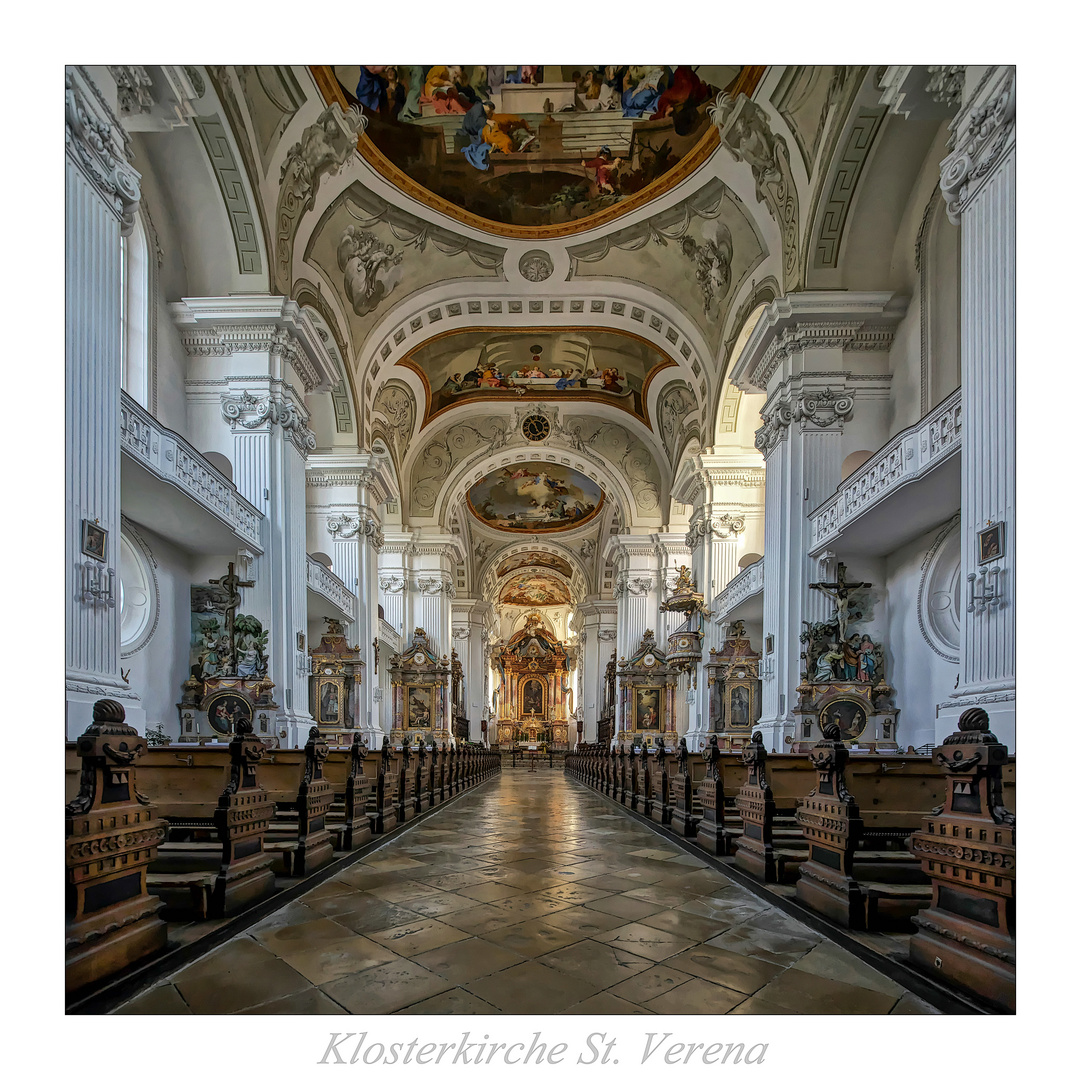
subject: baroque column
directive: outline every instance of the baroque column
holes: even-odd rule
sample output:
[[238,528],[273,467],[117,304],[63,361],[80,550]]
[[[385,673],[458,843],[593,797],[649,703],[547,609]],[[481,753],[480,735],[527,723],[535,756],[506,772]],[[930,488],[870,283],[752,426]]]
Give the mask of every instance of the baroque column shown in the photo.
[[[73,739],[91,723],[94,701],[103,697],[122,701],[129,721],[141,734],[145,729],[145,714],[120,672],[119,584],[120,512],[121,268],[122,236],[130,232],[140,197],[140,176],[127,161],[128,139],[107,102],[83,69],[68,67],[65,72],[66,380],[66,533],[65,554],[66,678],[66,738]],[[88,523],[87,547],[97,554],[84,551],[84,522]]]
[[[952,124],[952,150],[941,166],[941,186],[950,219],[961,226],[961,263],[962,503],[962,598],[959,686],[949,700],[939,706],[935,729],[939,740],[956,729],[959,714],[976,705],[988,712],[993,732],[1012,749],[1015,744],[1016,551],[1015,540],[1015,442],[1016,364],[1015,315],[1015,69],[1009,66],[966,70],[966,103]],[[979,532],[1002,521],[1005,527],[1001,557],[980,565]]]
[[632,655],[645,630],[652,629],[659,639],[663,639],[664,625],[659,607],[663,599],[663,574],[661,552],[653,535],[629,534],[625,533],[609,537],[602,554],[604,559],[611,562],[615,572],[613,592],[617,605],[617,658],[622,659]]
[[169,306],[189,359],[186,386],[190,432],[195,445],[224,454],[233,463],[233,480],[240,493],[264,513],[262,541],[265,553],[253,558],[245,574],[255,583],[241,597],[245,612],[259,618],[268,634],[269,671],[279,709],[276,726],[290,746],[304,745],[310,720],[305,642],[307,629],[306,459],[316,445],[303,396],[337,383],[337,369],[313,326],[293,300],[271,296],[189,298]]
[[905,301],[894,301],[889,293],[799,293],[774,301],[762,315],[733,371],[732,380],[744,392],[768,393],[755,443],[766,462],[763,637],[773,636],[775,662],[763,677],[761,730],[767,750],[782,751],[796,724],[792,712],[802,670],[800,634],[805,622],[826,621],[830,616],[829,601],[808,587],[821,571],[819,560],[810,558],[809,513],[836,490],[845,453],[862,445],[879,445],[885,425],[889,386],[888,355],[896,324],[904,313]]
[[378,746],[381,735],[375,691],[377,684],[374,643],[379,629],[378,557],[384,541],[381,523],[383,506],[393,490],[384,462],[367,452],[351,454],[331,453],[311,456],[307,464],[309,546],[328,548],[334,572],[357,597],[355,620],[345,626],[348,643],[360,646],[360,657],[366,664],[357,725],[361,737],[368,736],[368,747]]

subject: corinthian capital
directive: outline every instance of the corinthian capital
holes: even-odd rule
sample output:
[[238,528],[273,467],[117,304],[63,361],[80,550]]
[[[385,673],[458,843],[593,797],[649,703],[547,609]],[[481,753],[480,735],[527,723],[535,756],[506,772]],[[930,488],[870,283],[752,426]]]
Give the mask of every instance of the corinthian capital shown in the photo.
[[121,235],[128,235],[133,227],[135,214],[140,200],[140,175],[128,162],[125,155],[125,136],[119,124],[102,101],[92,101],[95,91],[92,84],[69,67],[65,75],[65,143],[69,154],[121,222]]
[[953,121],[952,152],[941,164],[940,188],[947,202],[947,213],[952,223],[959,224],[963,212],[988,175],[994,170],[1013,142],[1015,127],[1015,68],[1001,67],[994,71],[979,90],[974,99]]

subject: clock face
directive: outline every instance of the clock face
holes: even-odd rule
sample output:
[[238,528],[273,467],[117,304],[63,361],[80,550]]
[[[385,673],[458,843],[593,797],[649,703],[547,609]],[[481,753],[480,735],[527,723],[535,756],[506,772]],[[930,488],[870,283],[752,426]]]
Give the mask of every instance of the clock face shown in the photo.
[[425,663],[425,657],[423,653],[418,652],[414,658],[415,663],[419,665]]
[[324,668],[324,673],[330,675],[328,674],[332,674],[333,670],[331,667],[328,666]]
[[643,664],[646,666],[652,666],[655,664],[656,660],[655,656],[651,653],[646,655],[643,659]]

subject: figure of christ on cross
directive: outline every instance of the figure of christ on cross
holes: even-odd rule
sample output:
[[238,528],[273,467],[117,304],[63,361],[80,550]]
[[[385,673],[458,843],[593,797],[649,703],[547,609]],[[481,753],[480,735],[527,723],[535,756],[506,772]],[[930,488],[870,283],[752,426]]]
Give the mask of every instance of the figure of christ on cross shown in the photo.
[[221,585],[226,592],[225,613],[226,634],[229,642],[229,658],[223,666],[223,673],[230,675],[236,675],[236,663],[235,614],[240,605],[240,588],[254,587],[254,580],[242,580],[235,572],[234,562],[229,562],[227,574],[220,579],[211,579],[210,584]]
[[836,605],[836,611],[839,635],[839,641],[844,642],[847,638],[847,631],[849,616],[850,591],[855,589],[870,588],[873,583],[863,582],[846,582],[846,568],[844,563],[838,563],[837,570],[837,582],[816,582],[808,584],[810,588],[821,591],[832,598]]

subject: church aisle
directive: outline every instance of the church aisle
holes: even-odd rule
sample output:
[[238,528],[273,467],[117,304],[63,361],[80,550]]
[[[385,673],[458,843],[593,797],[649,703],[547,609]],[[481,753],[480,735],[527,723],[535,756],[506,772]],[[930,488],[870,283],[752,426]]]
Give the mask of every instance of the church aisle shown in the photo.
[[504,770],[500,776],[390,840],[376,851],[115,1011],[122,1014],[323,1013],[513,1014],[932,1013],[935,1009],[837,946],[742,888],[557,771]]

